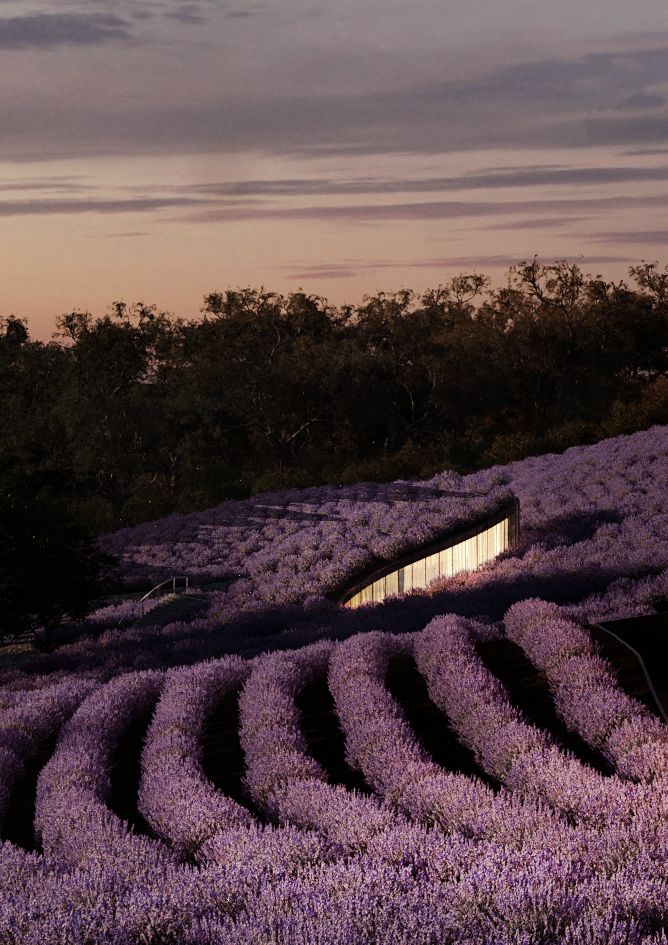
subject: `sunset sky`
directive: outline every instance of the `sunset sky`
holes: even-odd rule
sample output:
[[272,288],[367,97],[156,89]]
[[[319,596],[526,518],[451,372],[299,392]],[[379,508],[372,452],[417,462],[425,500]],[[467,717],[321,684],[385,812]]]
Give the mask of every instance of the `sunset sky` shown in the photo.
[[364,293],[435,287],[462,272],[480,271],[502,286],[508,266],[536,255],[544,262],[581,257],[584,271],[618,281],[643,259],[668,264],[668,11],[665,0],[496,0],[276,0],[266,3],[99,0],[0,0],[0,316],[26,317],[32,338],[49,340],[58,315],[80,308],[102,316],[113,301],[143,301],[187,319],[198,317],[204,294],[244,286],[322,295],[336,304],[361,302]]

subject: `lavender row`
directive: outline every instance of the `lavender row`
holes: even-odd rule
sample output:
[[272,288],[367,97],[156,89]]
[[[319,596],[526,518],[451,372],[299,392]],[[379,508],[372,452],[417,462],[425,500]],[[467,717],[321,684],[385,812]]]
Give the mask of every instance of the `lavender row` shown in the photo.
[[[614,863],[615,882],[593,874],[605,871],[600,844],[592,848],[591,839],[566,828],[562,839],[549,832],[550,845],[544,844],[545,834],[524,848],[524,856],[516,860],[503,844],[447,838],[405,822],[377,824],[369,831],[368,810],[349,810],[355,817],[353,824],[332,831],[332,821],[342,818],[341,804],[314,810],[312,786],[319,772],[306,756],[294,697],[304,683],[298,656],[307,658],[305,678],[312,681],[314,664],[320,671],[324,648],[312,649],[312,653],[274,655],[261,660],[248,683],[246,698],[242,699],[250,780],[256,785],[254,800],[267,803],[277,815],[286,817],[285,796],[290,798],[287,815],[322,830],[330,840],[342,841],[349,855],[364,849],[366,857],[373,855],[375,875],[379,876],[389,857],[408,866],[411,851],[419,844],[430,892],[443,907],[447,902],[451,910],[438,925],[439,933],[463,935],[465,927],[479,931],[482,915],[493,916],[494,941],[504,940],[504,934],[515,935],[522,928],[564,927],[570,921],[559,913],[563,898],[559,891],[567,874],[570,889],[577,874],[578,891],[574,898],[587,903],[589,922],[576,921],[577,934],[596,927],[614,941],[614,926],[603,921],[624,915],[625,921],[649,908],[635,899],[632,906],[617,899],[621,883],[638,881],[638,863]],[[529,888],[540,874],[545,898],[529,919],[503,903],[508,889]],[[337,875],[345,890],[352,879],[363,889],[366,883],[337,862],[323,873]],[[309,902],[317,902],[319,882],[310,877]],[[421,926],[427,925],[433,935],[433,911],[430,917],[421,906]],[[384,875],[384,898],[394,887],[396,875]],[[448,877],[447,887],[433,885],[435,867],[441,879]],[[404,914],[413,912],[404,887],[402,898]],[[668,887],[658,878],[652,894]],[[309,927],[303,918],[298,924],[303,934]],[[321,791],[322,800],[332,805],[332,797]],[[514,871],[502,868],[512,861]],[[352,843],[351,825],[358,838]],[[484,888],[495,892],[486,899]],[[215,839],[228,842],[226,834]],[[350,674],[342,686],[350,685]],[[327,935],[336,935],[332,927]]]
[[84,867],[92,861],[126,863],[128,869],[135,870],[141,864],[171,863],[172,856],[163,844],[132,834],[126,824],[110,811],[106,804],[111,794],[110,770],[112,754],[119,737],[133,719],[151,709],[156,702],[164,681],[164,673],[147,672],[125,675],[100,688],[86,699],[61,731],[55,752],[40,774],[37,789],[35,827],[46,854],[65,869]]
[[138,807],[158,837],[168,842],[178,857],[194,856],[202,844],[220,830],[249,825],[253,819],[247,810],[215,788],[207,778],[202,767],[201,740],[205,723],[218,702],[239,688],[251,671],[250,663],[237,657],[227,657],[219,660],[170,671],[148,731],[142,758],[142,775],[138,797]]
[[[152,898],[161,904],[155,923],[157,936],[167,927],[183,928],[184,918],[176,920],[174,900],[187,912],[186,890],[198,901],[204,892],[214,902],[233,904],[237,911],[232,922],[207,922],[206,933],[213,929],[230,941],[261,941],[269,929],[281,928],[280,941],[296,941],[309,930],[330,941],[343,931],[356,942],[369,915],[376,915],[378,941],[407,941],[410,928],[426,928],[432,936],[494,935],[496,942],[530,930],[546,942],[566,927],[579,934],[598,925],[599,941],[614,940],[612,921],[630,923],[632,929],[644,930],[657,908],[652,900],[666,893],[663,885],[655,883],[649,897],[635,864],[618,873],[613,882],[590,876],[580,856],[536,852],[530,859],[514,857],[498,845],[444,843],[435,836],[401,824],[371,835],[364,859],[345,862],[323,858],[321,847],[307,840],[256,831],[227,831],[216,836],[219,861],[238,864],[217,874],[215,885],[209,872],[195,883],[190,874],[161,872],[168,885],[169,895],[159,901],[154,888]],[[283,841],[292,839],[292,860],[286,863]],[[257,866],[263,864],[264,888],[258,888]],[[250,846],[253,858],[253,871],[243,862]],[[638,889],[638,893],[620,895],[620,889]],[[587,923],[580,917],[586,909]],[[536,898],[536,883],[542,891]],[[508,887],[515,891],[509,900]],[[577,893],[571,887],[577,879]]]
[[[15,942],[173,941],[198,943],[279,941],[289,943],[307,940],[356,943],[371,935],[379,942],[487,941],[491,942],[554,941],[632,942],[650,934],[665,919],[666,885],[662,878],[647,882],[647,864],[639,859],[626,864],[610,879],[596,873],[573,848],[534,850],[529,858],[500,844],[448,837],[407,824],[394,816],[382,830],[368,831],[366,846],[342,858],[315,835],[288,828],[234,828],[217,833],[207,844],[212,853],[204,870],[179,869],[172,859],[142,848],[138,838],[115,841],[107,831],[104,844],[89,845],[87,856],[76,858],[77,871],[63,871],[63,859],[56,850],[59,870],[40,858],[25,857],[7,844],[0,851],[0,868],[8,898],[0,917],[0,932]],[[104,793],[103,755],[129,718],[149,705],[160,687],[159,674],[114,681],[82,706],[73,729],[80,756],[97,757],[98,780],[91,791],[77,781],[68,791],[70,802],[77,803],[76,791],[86,794],[87,807],[97,806]],[[299,656],[316,674],[326,671],[325,646],[308,653],[275,655],[257,660],[256,693],[267,710],[272,703],[272,680],[283,680],[283,693],[296,693],[302,684],[298,664],[288,656]],[[348,836],[360,833],[361,811],[349,808],[350,823],[342,825]],[[296,720],[289,702],[284,702],[277,728],[286,730],[280,719]],[[267,711],[255,734],[272,725]],[[262,683],[262,663],[268,675]],[[112,731],[104,735],[106,721]]]
[[[390,656],[411,652],[413,645],[419,646],[420,634],[400,640],[377,633],[355,637],[336,647],[330,665],[330,682],[346,737],[350,761],[359,765],[375,789],[414,820],[437,825],[449,834],[486,839],[522,850],[529,857],[537,850],[561,852],[596,872],[609,873],[624,867],[643,850],[653,849],[663,856],[666,834],[658,836],[653,818],[638,819],[636,836],[622,823],[616,831],[607,830],[602,838],[597,823],[571,826],[562,814],[553,812],[527,784],[525,791],[496,794],[473,779],[450,775],[437,768],[415,740],[400,708],[382,684]],[[478,733],[488,755],[497,761],[498,731]],[[490,627],[469,622],[466,630],[473,639],[489,639]],[[435,662],[449,660],[449,652],[436,648],[432,654]],[[468,720],[475,731],[480,715]],[[422,641],[430,652],[432,640]],[[630,819],[629,809],[625,808],[626,821]]]
[[0,827],[4,819],[7,804],[14,786],[25,776],[25,761],[41,742],[55,735],[81,702],[96,686],[95,682],[85,679],[57,683],[50,687],[26,694],[24,698],[16,700],[14,705],[4,711],[0,717]]
[[389,661],[394,657],[412,655],[413,635],[398,637],[376,632],[353,637],[337,646],[330,663],[329,685],[334,697],[340,722],[345,735],[349,763],[361,769],[368,783],[388,802],[419,822],[437,825],[446,832],[478,839],[491,839],[521,847],[531,835],[559,829],[559,819],[531,798],[518,798],[506,793],[498,795],[478,779],[446,772],[434,762],[417,741],[401,708],[384,686]]
[[472,749],[483,768],[512,790],[542,797],[555,809],[588,827],[602,828],[608,825],[628,825],[643,797],[635,787],[613,776],[605,778],[560,749],[548,734],[527,723],[512,705],[503,686],[484,666],[475,651],[472,635],[476,624],[461,618],[449,616],[435,619],[415,638],[414,651],[419,670],[426,678],[430,697],[448,716],[462,741]]
[[241,741],[246,757],[247,770],[245,784],[255,804],[280,822],[314,830],[343,851],[350,852],[366,849],[372,838],[397,824],[397,816],[382,807],[376,800],[328,783],[326,773],[310,754],[301,729],[296,697],[309,683],[326,676],[332,645],[328,640],[294,652],[269,654],[260,660],[247,682],[240,699]]
[[558,606],[539,600],[526,600],[513,606],[506,615],[505,624],[508,637],[523,648],[534,665],[546,675],[553,694],[557,711],[571,730],[577,731],[586,742],[600,751],[615,767],[620,777],[634,781],[651,781],[668,775],[668,728],[651,714],[641,703],[630,697],[619,688],[612,667],[596,653],[590,633],[570,620],[564,619]]

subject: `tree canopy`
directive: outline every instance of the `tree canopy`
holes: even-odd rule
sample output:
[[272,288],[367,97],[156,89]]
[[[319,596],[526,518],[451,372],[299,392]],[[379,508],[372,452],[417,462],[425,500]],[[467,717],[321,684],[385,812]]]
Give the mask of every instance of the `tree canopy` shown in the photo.
[[32,628],[40,645],[49,648],[53,632],[66,619],[76,619],[86,615],[100,596],[103,585],[114,577],[116,565],[114,557],[102,552],[81,526],[71,522],[64,508],[39,495],[29,484],[15,482],[10,486],[0,486],[0,633],[3,637],[17,635],[28,627]]
[[668,270],[648,262],[629,270],[636,287],[584,274],[580,266],[563,260],[544,266],[535,259],[510,268],[505,286],[491,289],[488,277],[466,273],[420,295],[408,289],[365,297],[359,305],[336,308],[322,298],[299,291],[286,295],[250,288],[207,293],[198,319],[182,320],[144,303],[115,302],[103,317],[76,311],[57,317],[55,338],[47,344],[31,341],[24,323],[14,316],[0,320],[0,474],[4,482],[39,481],[39,492],[92,534],[270,488],[319,482],[429,475],[448,466],[461,471],[584,442],[668,420]]

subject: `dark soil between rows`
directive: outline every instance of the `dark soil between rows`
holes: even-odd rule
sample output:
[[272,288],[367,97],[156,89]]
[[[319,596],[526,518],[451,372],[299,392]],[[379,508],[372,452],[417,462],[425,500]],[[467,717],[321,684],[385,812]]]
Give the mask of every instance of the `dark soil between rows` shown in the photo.
[[526,721],[550,733],[561,748],[573,754],[578,760],[603,774],[611,774],[611,769],[605,758],[583,741],[577,733],[569,730],[557,714],[547,678],[535,668],[519,645],[505,638],[478,644],[476,650],[482,662],[505,687],[514,706],[521,711]]
[[404,658],[391,661],[386,678],[386,686],[403,710],[414,733],[434,761],[448,772],[476,777],[496,789],[500,786],[498,780],[487,774],[477,763],[473,751],[461,743],[450,726],[447,718],[430,699],[427,684],[412,658]]
[[108,806],[121,820],[127,821],[135,833],[154,838],[155,834],[137,807],[137,800],[141,777],[141,757],[148,729],[151,723],[155,706],[148,711],[134,719],[119,739],[112,756],[110,776],[111,784],[111,796]]
[[28,758],[25,765],[26,777],[16,785],[10,795],[1,833],[2,842],[8,841],[29,851],[42,852],[41,844],[35,840],[34,825],[37,782],[41,771],[53,754],[58,736],[57,732],[49,738],[42,741]]
[[348,789],[369,795],[373,793],[367,784],[361,771],[353,769],[346,761],[345,738],[336,713],[334,699],[327,685],[327,681],[323,678],[307,686],[296,700],[301,714],[301,728],[312,756],[326,771],[332,784],[342,785]]
[[228,694],[218,705],[207,720],[201,743],[202,749],[202,766],[207,777],[219,790],[246,808],[260,819],[264,819],[251,800],[244,792],[242,781],[245,771],[245,759],[239,736],[240,723],[239,714],[239,701],[240,689]]

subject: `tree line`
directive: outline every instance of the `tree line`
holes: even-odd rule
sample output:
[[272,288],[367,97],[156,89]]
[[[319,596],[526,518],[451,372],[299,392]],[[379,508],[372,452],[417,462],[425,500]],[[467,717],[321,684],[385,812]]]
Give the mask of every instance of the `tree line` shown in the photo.
[[32,341],[23,320],[10,315],[0,321],[0,479],[4,496],[21,494],[52,505],[90,536],[178,511],[190,511],[273,488],[429,476],[447,467],[464,472],[668,421],[668,271],[651,262],[629,269],[635,288],[583,274],[579,264],[540,265],[536,259],[510,268],[505,286],[491,290],[488,277],[468,273],[419,296],[410,290],[366,296],[360,305],[336,307],[300,291],[288,295],[248,288],[207,294],[199,318],[184,321],[147,304],[115,302],[104,317],[78,311],[59,316],[52,342]]

